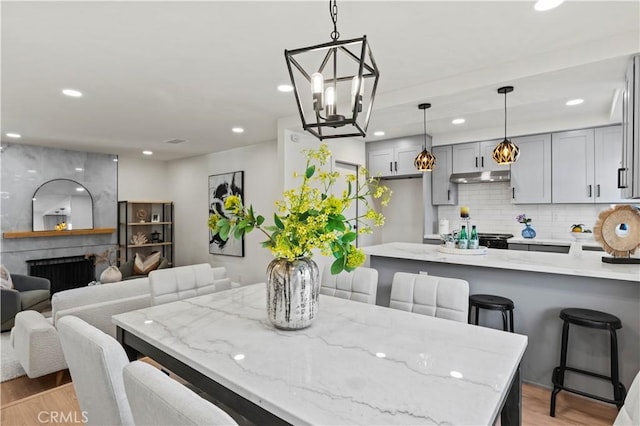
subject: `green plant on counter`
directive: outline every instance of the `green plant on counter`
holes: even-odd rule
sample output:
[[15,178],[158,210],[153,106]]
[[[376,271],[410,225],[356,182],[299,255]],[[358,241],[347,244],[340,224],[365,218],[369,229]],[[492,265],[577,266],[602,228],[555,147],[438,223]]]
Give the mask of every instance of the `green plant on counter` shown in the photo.
[[[354,245],[358,234],[372,233],[372,226],[383,226],[385,218],[371,206],[371,199],[379,199],[382,206],[388,206],[392,192],[375,177],[366,177],[367,171],[362,167],[359,172],[364,178],[360,185],[356,175],[345,175],[344,180],[347,187],[342,194],[335,194],[334,186],[341,177],[340,173],[321,170],[332,154],[325,143],[317,150],[303,150],[307,159],[304,175],[293,174],[297,178],[302,177],[302,182],[298,188],[283,191],[283,200],[276,201],[277,212],[273,216],[274,225],[264,226],[265,218],[255,213],[253,206],[246,207],[239,196],[233,195],[227,197],[224,204],[226,212],[224,217],[216,213],[210,215],[208,225],[213,235],[219,235],[221,239],[226,240],[231,236],[238,239],[258,228],[267,238],[261,246],[269,248],[276,257],[292,260],[299,257],[312,257],[312,249],[320,249],[322,254],[336,258],[331,267],[332,274],[353,270],[365,261],[365,253]],[[360,201],[365,205],[365,213],[356,217],[348,218],[343,215],[351,204]]]

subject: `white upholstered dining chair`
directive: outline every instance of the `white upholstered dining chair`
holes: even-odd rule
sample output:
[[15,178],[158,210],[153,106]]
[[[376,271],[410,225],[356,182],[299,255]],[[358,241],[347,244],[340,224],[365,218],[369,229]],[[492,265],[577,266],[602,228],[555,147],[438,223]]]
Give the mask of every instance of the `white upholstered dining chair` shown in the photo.
[[136,425],[173,425],[236,425],[237,423],[224,411],[150,365],[141,361],[135,361],[125,367],[123,373],[124,384],[134,420]]
[[125,392],[122,374],[122,370],[129,362],[125,352],[121,345],[112,337],[75,316],[65,316],[58,320],[57,327],[62,347],[71,375],[73,384],[78,400],[81,409],[86,416],[88,425],[133,425],[133,419],[128,401]]
[[468,310],[469,286],[467,281],[459,279],[439,277],[430,275],[414,274],[402,272],[396,272],[392,281],[390,303],[391,308],[467,323]]
[[226,268],[222,267],[213,268],[208,264],[201,264],[155,270],[149,273],[149,280],[152,305],[157,305],[229,289],[231,288],[230,280],[226,276]]
[[612,426],[635,426],[640,425],[640,373],[638,371],[625,398],[624,404],[620,410]]
[[377,291],[378,277],[378,271],[374,269],[366,267],[359,267],[351,272],[342,272],[336,275],[331,275],[331,265],[327,264],[323,270],[321,281],[320,293],[327,295],[371,304],[375,304]]

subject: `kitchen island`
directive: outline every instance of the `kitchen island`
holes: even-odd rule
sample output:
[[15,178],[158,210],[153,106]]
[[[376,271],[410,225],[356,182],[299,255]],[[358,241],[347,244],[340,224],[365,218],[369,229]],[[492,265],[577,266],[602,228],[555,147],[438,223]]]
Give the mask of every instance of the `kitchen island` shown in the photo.
[[[508,297],[514,301],[515,331],[529,337],[529,344],[522,362],[522,375],[524,381],[551,387],[551,374],[559,359],[562,322],[559,318],[560,309],[571,307],[589,308],[614,314],[621,319],[623,326],[618,332],[621,381],[628,387],[640,367],[640,265],[614,265],[601,262],[602,253],[585,251],[576,256],[568,254],[489,249],[486,255],[460,255],[440,253],[437,245],[406,243],[390,243],[363,248],[369,256],[369,265],[379,271],[377,305],[388,306],[393,275],[397,271],[416,273],[425,272],[431,275],[464,279],[469,282],[470,294],[488,293]],[[570,333],[568,362],[575,367],[594,370],[609,375],[609,338],[606,332],[573,326]],[[566,379],[567,385],[608,397],[612,396],[612,386],[605,381],[568,373]],[[497,328],[502,328],[500,313],[481,310],[480,324]]]

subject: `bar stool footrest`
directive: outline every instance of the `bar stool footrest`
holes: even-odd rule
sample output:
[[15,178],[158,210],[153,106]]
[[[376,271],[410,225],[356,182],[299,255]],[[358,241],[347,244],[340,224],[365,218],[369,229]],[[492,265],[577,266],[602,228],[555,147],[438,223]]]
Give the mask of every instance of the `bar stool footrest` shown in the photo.
[[[617,407],[621,407],[624,402],[624,397],[626,394],[626,389],[622,383],[619,383],[619,386],[622,391],[622,400],[618,400],[606,398],[564,386],[564,384],[559,383],[558,376],[560,373],[561,368],[559,366],[554,368],[552,375],[552,382],[554,386],[554,390],[557,389],[573,393],[586,397],[598,400],[607,403],[616,405]],[[593,372],[572,367],[565,367],[565,371],[569,371],[598,378],[611,382],[612,378],[604,375]]]

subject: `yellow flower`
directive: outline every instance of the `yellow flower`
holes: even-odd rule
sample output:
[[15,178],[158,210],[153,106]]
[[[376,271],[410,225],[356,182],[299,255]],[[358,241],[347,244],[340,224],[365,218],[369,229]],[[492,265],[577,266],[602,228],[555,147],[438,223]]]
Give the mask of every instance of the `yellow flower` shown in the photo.
[[350,246],[350,249],[347,255],[346,264],[347,268],[353,269],[359,266],[364,262],[366,257],[364,253],[361,249],[355,248],[354,246]]

